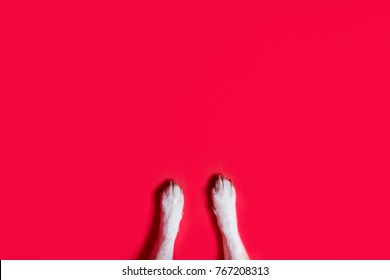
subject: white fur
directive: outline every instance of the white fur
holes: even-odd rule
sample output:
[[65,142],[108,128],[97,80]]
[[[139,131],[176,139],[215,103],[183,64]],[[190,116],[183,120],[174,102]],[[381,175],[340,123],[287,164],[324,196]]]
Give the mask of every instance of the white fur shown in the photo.
[[[215,213],[222,236],[223,241],[224,259],[249,259],[244,246],[239,235],[237,223],[236,206],[236,193],[232,182],[224,177],[219,176],[212,191],[212,199]],[[169,186],[164,190],[161,199],[161,219],[159,236],[152,255],[152,259],[173,259],[174,244],[179,230],[180,222],[183,214],[184,198],[182,189],[175,183],[171,182]]]
[[216,216],[223,240],[224,255],[225,259],[249,259],[244,246],[239,235],[236,211],[236,194],[235,189],[231,181],[220,175],[212,191],[212,197],[214,208],[214,212]]
[[169,186],[163,191],[161,199],[161,214],[160,229],[158,239],[152,257],[154,259],[172,259],[173,257],[174,244],[179,230],[180,221],[181,221],[183,213],[184,201],[184,196],[181,188],[175,183],[171,182]]

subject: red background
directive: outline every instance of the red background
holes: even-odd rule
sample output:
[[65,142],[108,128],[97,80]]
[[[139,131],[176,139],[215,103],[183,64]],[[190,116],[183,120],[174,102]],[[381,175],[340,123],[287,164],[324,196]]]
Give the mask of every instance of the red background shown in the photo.
[[146,256],[153,238],[156,191],[166,179],[173,178],[185,189],[185,211],[175,253],[176,259],[212,259],[220,257],[219,239],[208,204],[207,187],[212,175],[221,172],[232,178],[237,188],[239,224],[242,237],[252,258],[261,259],[390,259],[389,199],[390,195],[389,130],[389,57],[390,41],[388,4],[373,1],[38,1],[8,1],[0,3],[1,48],[0,119],[1,144],[0,151],[0,208],[1,214],[0,259],[133,259]]

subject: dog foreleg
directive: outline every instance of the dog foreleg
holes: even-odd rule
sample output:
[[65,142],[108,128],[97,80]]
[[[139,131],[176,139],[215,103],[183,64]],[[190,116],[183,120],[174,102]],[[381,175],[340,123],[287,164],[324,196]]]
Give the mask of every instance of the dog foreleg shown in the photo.
[[184,196],[181,188],[175,183],[171,182],[169,186],[163,191],[161,199],[161,217],[160,224],[159,235],[152,254],[150,259],[163,260],[169,260],[173,259],[174,246],[175,242],[179,229],[180,222],[182,218],[183,213],[184,201]]
[[231,181],[221,176],[216,180],[215,186],[212,190],[212,198],[215,212],[223,240],[224,258],[234,260],[245,260],[249,259],[248,255],[239,234],[237,222],[236,207],[235,205],[236,201],[236,194],[235,189]]

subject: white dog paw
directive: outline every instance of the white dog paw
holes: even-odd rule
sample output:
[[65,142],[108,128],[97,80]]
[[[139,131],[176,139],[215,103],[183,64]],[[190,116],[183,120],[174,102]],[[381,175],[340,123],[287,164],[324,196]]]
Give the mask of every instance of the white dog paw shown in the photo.
[[235,202],[236,204],[236,194],[235,189],[231,181],[223,176],[219,176],[212,191],[212,198],[214,209],[220,228],[223,233],[234,231],[237,229],[237,220]]
[[163,191],[161,199],[161,224],[162,234],[166,237],[175,237],[178,233],[180,222],[182,218],[184,205],[184,197],[182,189],[174,182],[171,181],[169,186]]

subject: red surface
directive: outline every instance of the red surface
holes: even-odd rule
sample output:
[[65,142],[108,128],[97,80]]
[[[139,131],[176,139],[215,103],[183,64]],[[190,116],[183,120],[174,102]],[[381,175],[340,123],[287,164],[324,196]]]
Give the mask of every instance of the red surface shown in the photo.
[[239,223],[243,239],[251,256],[260,259],[390,259],[389,199],[390,195],[389,72],[390,28],[387,1],[326,1],[69,1],[2,1],[0,5],[1,46],[0,121],[0,177],[1,197],[0,259],[134,259],[146,254],[153,225],[156,189],[168,178],[175,178],[185,191],[185,213],[177,243],[175,256],[179,259],[213,259],[219,257],[218,238],[208,205],[207,185],[212,175],[220,171],[233,179],[237,188]]

